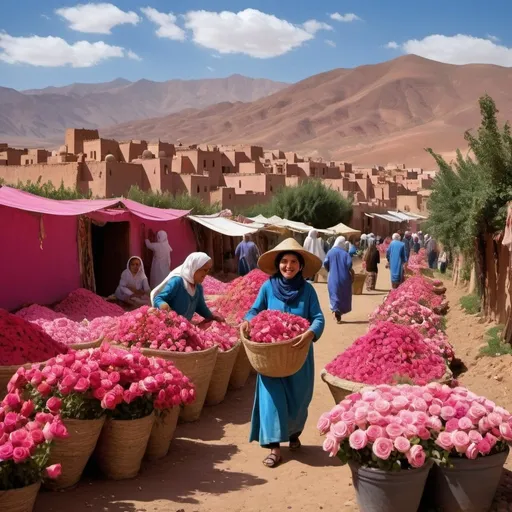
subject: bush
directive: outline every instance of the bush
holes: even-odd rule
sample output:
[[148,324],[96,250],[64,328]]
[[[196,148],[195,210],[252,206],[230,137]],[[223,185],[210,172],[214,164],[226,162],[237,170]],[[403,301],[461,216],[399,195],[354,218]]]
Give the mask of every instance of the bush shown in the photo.
[[470,294],[460,298],[460,304],[465,313],[470,314],[478,314],[481,310],[481,306],[480,297],[475,294]]
[[498,325],[491,328],[486,332],[486,340],[487,346],[480,349],[480,355],[485,356],[495,357],[507,354],[512,355],[512,347],[508,344],[504,343],[502,339],[502,335],[504,330],[504,325]]
[[251,217],[261,214],[268,218],[274,215],[294,221],[302,222],[320,229],[331,227],[339,223],[349,223],[352,216],[352,200],[344,198],[337,192],[327,187],[319,180],[312,180],[295,187],[281,187],[270,202],[253,207],[244,211],[244,215]]
[[[75,189],[65,187],[63,181],[58,189],[56,188],[51,181],[42,184],[40,179],[37,182],[33,183],[30,180],[25,183],[20,182],[16,185],[7,185],[9,186],[35,195],[51,199],[60,200],[85,199],[89,199],[92,197],[91,193],[84,194]],[[0,178],[0,186],[6,183]]]

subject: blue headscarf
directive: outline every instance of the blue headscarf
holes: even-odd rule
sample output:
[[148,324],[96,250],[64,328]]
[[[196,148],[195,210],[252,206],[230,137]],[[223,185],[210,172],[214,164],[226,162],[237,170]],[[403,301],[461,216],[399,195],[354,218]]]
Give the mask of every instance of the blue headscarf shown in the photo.
[[[276,298],[287,304],[293,303],[298,297],[305,284],[305,280],[302,274],[302,269],[304,266],[304,259],[299,253],[292,251],[285,251],[278,255],[275,261],[275,265],[278,270],[270,279],[273,293]],[[291,279],[286,279],[279,270],[279,266],[281,259],[287,254],[291,254],[298,258],[301,268],[297,274]]]

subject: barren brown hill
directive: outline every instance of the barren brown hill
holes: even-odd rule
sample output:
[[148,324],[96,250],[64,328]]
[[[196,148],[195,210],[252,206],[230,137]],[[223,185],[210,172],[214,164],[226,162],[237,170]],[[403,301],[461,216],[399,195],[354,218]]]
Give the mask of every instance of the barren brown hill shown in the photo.
[[251,143],[335,159],[342,159],[362,165],[393,162],[403,162],[409,165],[433,167],[433,160],[424,151],[424,147],[432,147],[450,157],[457,147],[464,148],[463,131],[479,125],[478,97],[487,92],[495,99],[503,118],[512,117],[512,69],[489,65],[448,65],[415,56],[405,56],[380,64],[363,66],[352,69],[338,69],[311,77],[272,95],[251,103],[224,103],[198,110],[189,110],[163,117],[121,124],[101,131],[107,136],[119,138],[137,137],[154,138],[160,137],[185,143],[199,142],[212,143]]
[[91,84],[74,84],[63,87],[51,87],[40,90],[18,91],[11,89],[0,87],[0,140],[14,144],[29,145],[55,143],[61,143],[64,130],[68,127],[83,127],[92,128],[181,111],[188,108],[202,108],[221,102],[254,101],[282,89],[289,85],[264,79],[253,79],[236,74],[227,78],[196,80],[171,80],[164,82],[157,82],[142,80],[135,82],[119,79],[107,83]]

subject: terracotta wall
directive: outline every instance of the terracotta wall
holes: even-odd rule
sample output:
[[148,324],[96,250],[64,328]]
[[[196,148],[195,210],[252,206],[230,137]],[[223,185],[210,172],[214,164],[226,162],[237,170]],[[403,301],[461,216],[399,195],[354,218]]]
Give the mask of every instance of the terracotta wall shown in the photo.
[[76,161],[71,163],[55,164],[36,164],[28,166],[15,166],[11,165],[5,166],[0,166],[0,176],[7,184],[15,185],[20,181],[24,183],[28,181],[35,182],[39,180],[43,183],[51,182],[55,187],[59,187],[63,182],[65,187],[74,188],[77,186],[80,166]]

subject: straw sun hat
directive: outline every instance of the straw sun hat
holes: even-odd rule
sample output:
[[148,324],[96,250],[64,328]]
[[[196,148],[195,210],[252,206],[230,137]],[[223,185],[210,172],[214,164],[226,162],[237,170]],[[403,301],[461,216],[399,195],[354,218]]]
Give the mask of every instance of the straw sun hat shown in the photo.
[[319,271],[322,266],[322,261],[315,255],[307,251],[293,238],[288,238],[282,242],[273,249],[261,255],[258,261],[258,267],[264,272],[270,275],[274,275],[277,271],[275,264],[276,257],[281,253],[292,252],[298,253],[303,257],[304,261],[303,275],[307,278],[312,277]]

